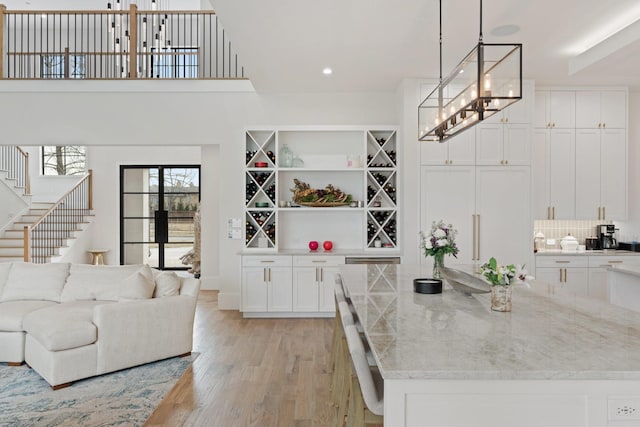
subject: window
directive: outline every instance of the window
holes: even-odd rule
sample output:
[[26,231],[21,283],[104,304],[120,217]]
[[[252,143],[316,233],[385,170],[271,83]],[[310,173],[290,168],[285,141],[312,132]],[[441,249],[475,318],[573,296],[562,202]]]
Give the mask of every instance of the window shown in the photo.
[[158,51],[154,47],[151,51],[160,52],[151,56],[151,63],[152,77],[157,78],[181,79],[198,78],[198,47],[186,48],[171,47],[171,48],[163,48]]
[[[41,55],[41,77],[44,79],[62,79],[66,78],[77,79],[81,79],[86,77],[85,57],[82,55],[65,55],[58,54],[54,55]],[[64,67],[66,64],[65,57],[68,58],[68,67]],[[68,68],[69,72],[68,78],[66,75],[66,69]]]
[[42,146],[42,171],[43,175],[80,175],[86,173],[86,148],[82,146]]

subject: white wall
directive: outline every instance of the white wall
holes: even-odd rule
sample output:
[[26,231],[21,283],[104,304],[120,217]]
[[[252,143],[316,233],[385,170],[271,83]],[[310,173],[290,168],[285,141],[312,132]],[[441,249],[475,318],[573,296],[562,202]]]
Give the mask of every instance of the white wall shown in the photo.
[[11,187],[12,181],[5,181],[5,172],[0,171],[0,230],[1,230],[14,220],[20,214],[24,213],[28,206],[26,202],[16,193],[15,189]]
[[[22,149],[29,154],[29,166],[31,193],[34,195],[32,201],[55,202],[78,182],[83,176],[60,176],[42,175],[42,162],[41,151],[39,147],[24,147],[23,145]],[[61,145],[71,145],[69,144],[58,144]]]
[[[0,81],[0,116],[6,119],[3,134],[6,140],[22,145],[44,145],[67,144],[92,146],[88,154],[88,164],[94,171],[96,218],[90,232],[90,245],[113,249],[107,258],[108,263],[118,263],[118,164],[171,163],[188,163],[189,159],[202,164],[202,269],[203,289],[220,289],[219,305],[222,309],[239,307],[241,240],[229,240],[225,236],[227,218],[242,218],[244,199],[244,129],[253,126],[322,125],[380,125],[397,126],[397,104],[394,94],[361,93],[313,94],[259,94],[248,92],[210,92],[205,82],[201,92],[197,82],[167,83],[166,88],[182,87],[185,91],[148,92],[149,82],[49,82],[45,92],[25,86],[21,91]],[[80,84],[72,91],[68,91],[70,83]]]

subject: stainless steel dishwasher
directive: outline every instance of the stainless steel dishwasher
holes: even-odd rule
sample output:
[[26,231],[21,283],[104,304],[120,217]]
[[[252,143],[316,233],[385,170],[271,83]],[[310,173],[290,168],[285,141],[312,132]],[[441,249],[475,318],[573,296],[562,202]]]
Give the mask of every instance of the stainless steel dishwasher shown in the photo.
[[345,257],[345,264],[400,264],[400,257]]

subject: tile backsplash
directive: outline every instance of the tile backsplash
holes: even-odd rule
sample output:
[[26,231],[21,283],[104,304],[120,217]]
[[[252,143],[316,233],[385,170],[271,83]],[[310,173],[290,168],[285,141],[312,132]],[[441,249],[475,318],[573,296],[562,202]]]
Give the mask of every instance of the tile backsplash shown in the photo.
[[597,237],[596,226],[603,224],[612,224],[612,221],[593,220],[589,221],[585,220],[536,220],[534,223],[534,234],[539,231],[543,233],[546,239],[555,239],[556,243],[555,247],[559,249],[561,239],[568,234],[572,235],[578,239],[579,244],[584,245],[586,237]]

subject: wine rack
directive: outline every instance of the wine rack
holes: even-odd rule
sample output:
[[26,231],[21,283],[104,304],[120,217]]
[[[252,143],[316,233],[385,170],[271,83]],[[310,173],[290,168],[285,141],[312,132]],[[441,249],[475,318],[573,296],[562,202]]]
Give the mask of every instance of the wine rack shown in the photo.
[[274,131],[254,131],[245,133],[245,248],[276,248],[276,223],[276,187],[277,183],[276,176],[276,135]]
[[368,131],[367,136],[366,190],[367,248],[398,248],[397,208],[397,137],[395,131]]
[[[333,129],[291,129],[249,130],[245,132],[245,221],[244,248],[249,249],[306,249],[307,240],[322,239],[332,240],[341,249],[387,251],[399,249],[398,178],[398,143],[396,130],[374,130],[362,128],[345,127]],[[308,207],[295,205],[290,198],[294,179],[299,179],[317,189],[331,183],[351,194],[355,204],[335,207]],[[278,154],[285,144],[304,161],[299,167],[281,167]]]

